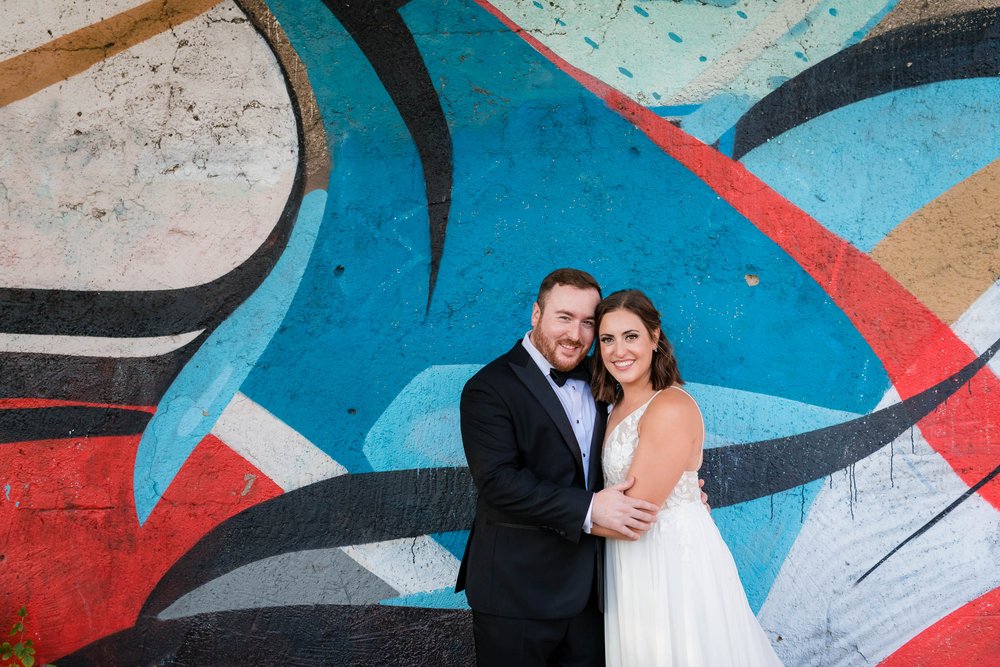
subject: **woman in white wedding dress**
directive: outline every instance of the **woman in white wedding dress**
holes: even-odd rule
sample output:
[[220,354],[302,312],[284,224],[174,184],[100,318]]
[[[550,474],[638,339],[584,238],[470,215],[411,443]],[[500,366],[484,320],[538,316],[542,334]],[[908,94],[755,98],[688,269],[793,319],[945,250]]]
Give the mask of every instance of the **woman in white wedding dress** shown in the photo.
[[748,603],[732,557],[700,497],[697,471],[701,465],[704,427],[698,405],[684,390],[671,345],[661,331],[660,318],[651,301],[639,290],[624,290],[606,297],[596,309],[598,350],[591,385],[597,400],[613,404],[602,454],[606,487],[635,478],[628,492],[662,507],[653,526],[637,541],[596,526],[593,531],[608,538],[606,544],[605,640],[608,666],[748,667],[781,665]]

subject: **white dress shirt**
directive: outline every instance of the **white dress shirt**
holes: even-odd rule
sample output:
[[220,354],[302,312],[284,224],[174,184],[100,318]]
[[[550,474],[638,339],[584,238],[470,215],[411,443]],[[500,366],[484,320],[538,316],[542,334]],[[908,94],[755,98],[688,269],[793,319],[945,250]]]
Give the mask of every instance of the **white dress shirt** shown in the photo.
[[[576,438],[582,457],[585,482],[589,488],[589,471],[591,455],[591,444],[596,416],[596,405],[588,384],[581,380],[569,378],[561,388],[552,378],[550,372],[553,366],[532,343],[529,332],[524,338],[522,343],[529,355],[543,373],[559,400],[568,418]],[[593,497],[583,525],[584,531],[590,533],[592,524],[591,517]]]

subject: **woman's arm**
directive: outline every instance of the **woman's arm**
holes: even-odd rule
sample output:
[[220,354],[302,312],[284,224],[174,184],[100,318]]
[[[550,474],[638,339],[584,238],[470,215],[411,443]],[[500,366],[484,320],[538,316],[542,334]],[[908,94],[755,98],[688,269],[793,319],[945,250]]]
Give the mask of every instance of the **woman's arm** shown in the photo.
[[694,400],[684,392],[665,390],[655,397],[639,421],[639,442],[628,475],[636,480],[626,495],[641,498],[661,507],[672,491],[683,472],[698,465],[704,435],[700,412]]

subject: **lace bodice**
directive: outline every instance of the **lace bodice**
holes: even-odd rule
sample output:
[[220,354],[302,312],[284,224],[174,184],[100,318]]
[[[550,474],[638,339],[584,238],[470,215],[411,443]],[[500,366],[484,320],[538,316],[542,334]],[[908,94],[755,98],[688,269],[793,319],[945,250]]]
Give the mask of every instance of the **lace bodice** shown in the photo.
[[[657,392],[649,400],[626,417],[607,435],[602,454],[602,463],[605,486],[617,484],[625,481],[638,443],[638,423]],[[675,487],[665,502],[662,509],[667,509],[692,502],[700,502],[700,489],[698,485],[698,476],[696,471],[684,471]]]

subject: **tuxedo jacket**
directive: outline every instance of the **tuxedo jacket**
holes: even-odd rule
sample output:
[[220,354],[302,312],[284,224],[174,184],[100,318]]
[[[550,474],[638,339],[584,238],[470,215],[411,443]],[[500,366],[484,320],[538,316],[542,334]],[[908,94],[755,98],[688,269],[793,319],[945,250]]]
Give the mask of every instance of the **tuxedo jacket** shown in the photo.
[[598,404],[589,459],[589,489],[586,485],[581,451],[566,413],[545,376],[519,341],[511,350],[479,371],[464,386],[460,406],[463,446],[478,493],[475,518],[459,573],[456,591],[465,590],[472,610],[499,616],[532,619],[560,619],[574,617],[585,608],[595,581],[601,579],[603,541],[582,531],[593,493],[602,488],[603,478],[600,459],[606,421],[606,406]]

